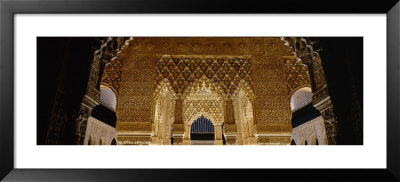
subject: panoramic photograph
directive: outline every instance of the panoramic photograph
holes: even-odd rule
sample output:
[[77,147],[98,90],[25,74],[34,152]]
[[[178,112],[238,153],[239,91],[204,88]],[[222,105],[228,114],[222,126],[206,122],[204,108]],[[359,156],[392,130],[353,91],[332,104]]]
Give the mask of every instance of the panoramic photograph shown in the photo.
[[314,145],[363,145],[363,37],[37,37],[37,145]]

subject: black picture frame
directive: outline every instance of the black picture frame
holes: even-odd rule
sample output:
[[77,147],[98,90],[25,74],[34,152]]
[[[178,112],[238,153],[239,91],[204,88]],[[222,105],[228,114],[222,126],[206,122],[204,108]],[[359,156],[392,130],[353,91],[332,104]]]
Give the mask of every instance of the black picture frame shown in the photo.
[[[254,180],[291,181],[387,181],[400,181],[400,152],[399,148],[400,140],[399,106],[400,102],[399,97],[400,40],[399,31],[400,3],[396,0],[389,0],[384,2],[376,0],[363,1],[357,0],[353,1],[343,0],[306,0],[302,1],[286,0],[257,1],[251,0],[214,1],[210,0],[195,0],[191,1],[177,0],[164,1],[160,0],[148,0],[144,1],[138,0],[129,1],[121,0],[101,0],[97,1],[81,0],[56,0],[8,1],[0,0],[0,7],[0,88],[0,101],[1,105],[0,116],[0,179],[7,181],[149,181],[167,180],[172,181],[203,180],[217,180],[240,179],[248,181],[253,178]],[[171,13],[379,13],[387,15],[387,99],[387,121],[387,169],[229,169],[103,169],[99,170],[89,169],[14,169],[14,162],[14,19],[14,15],[29,13],[74,13]]]

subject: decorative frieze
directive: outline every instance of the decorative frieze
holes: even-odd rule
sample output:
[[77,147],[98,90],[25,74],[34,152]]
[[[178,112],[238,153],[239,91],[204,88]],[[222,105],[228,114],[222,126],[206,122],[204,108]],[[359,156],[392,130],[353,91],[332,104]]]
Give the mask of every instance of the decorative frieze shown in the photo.
[[148,122],[126,122],[118,121],[116,125],[116,131],[120,133],[121,132],[128,133],[132,132],[133,133],[143,132],[144,133],[149,132],[149,134],[152,130],[152,123]]
[[149,145],[151,142],[151,137],[149,136],[123,136],[117,135],[118,146],[119,145]]
[[289,145],[291,141],[291,137],[279,136],[258,136],[257,139],[258,144],[261,145]]

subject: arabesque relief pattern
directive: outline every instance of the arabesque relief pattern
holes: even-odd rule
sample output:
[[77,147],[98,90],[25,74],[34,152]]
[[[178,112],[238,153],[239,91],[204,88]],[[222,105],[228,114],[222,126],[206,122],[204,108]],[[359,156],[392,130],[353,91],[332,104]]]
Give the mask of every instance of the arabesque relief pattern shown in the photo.
[[[116,131],[119,144],[149,144],[154,143],[156,119],[156,99],[153,91],[166,79],[176,95],[175,104],[174,117],[170,117],[172,125],[164,128],[165,132],[171,127],[175,143],[184,145],[189,126],[185,119],[189,117],[183,110],[189,102],[189,108],[195,108],[194,104],[207,106],[211,103],[211,107],[216,104],[221,109],[221,103],[193,101],[184,100],[188,94],[184,93],[196,80],[205,79],[210,83],[214,84],[222,102],[223,123],[228,117],[235,118],[225,124],[223,133],[230,137],[226,138],[227,143],[237,144],[236,133],[238,129],[248,131],[246,136],[254,136],[252,144],[290,144],[291,136],[291,117],[290,104],[287,99],[290,92],[285,74],[285,57],[294,56],[289,48],[278,38],[134,38],[127,41],[127,45],[123,47],[107,66],[102,77],[102,84],[112,87],[118,94],[117,115],[117,122]],[[237,111],[233,96],[241,81],[247,82],[247,90],[251,90],[253,96],[249,97],[247,103],[241,100],[241,110],[251,108],[252,118],[245,115],[247,126],[236,124],[244,119],[238,120],[234,112],[244,113],[244,111]],[[225,107],[228,103],[232,103],[233,109],[229,110]],[[300,75],[304,73],[304,69],[295,72]],[[222,114],[218,114],[212,117],[220,118]],[[199,112],[206,112],[203,107]]]
[[[118,98],[117,111],[117,117],[118,119],[116,127],[118,141],[123,141],[121,137],[124,139],[131,137],[135,139],[129,139],[127,144],[148,144],[151,142],[153,123],[154,119],[153,115],[154,109],[154,97],[153,93],[156,86],[154,82],[154,70],[156,57],[149,55],[129,55],[124,62],[124,67],[120,84],[121,84],[120,93]],[[131,133],[135,130],[134,134]]]
[[254,64],[252,77],[254,81],[253,84],[253,89],[255,97],[253,108],[255,113],[254,117],[256,128],[256,135],[259,144],[284,144],[282,143],[290,144],[292,131],[291,122],[291,114],[290,105],[288,101],[288,94],[283,62],[284,58],[275,56],[257,56],[252,59]]

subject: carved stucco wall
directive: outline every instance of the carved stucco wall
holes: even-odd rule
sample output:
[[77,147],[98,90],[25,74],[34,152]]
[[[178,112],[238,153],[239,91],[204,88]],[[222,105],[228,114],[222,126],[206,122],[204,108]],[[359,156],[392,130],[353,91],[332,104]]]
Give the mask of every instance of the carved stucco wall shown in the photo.
[[116,129],[118,136],[118,141],[122,141],[128,144],[148,144],[151,142],[153,117],[154,105],[154,101],[153,92],[156,86],[154,82],[155,73],[154,69],[157,57],[149,55],[143,55],[131,54],[124,61],[124,69],[122,74],[120,83],[121,87],[119,91],[120,92],[118,100],[119,100],[117,108],[117,122]]
[[[288,47],[278,38],[142,38],[132,38],[128,43],[112,61],[108,69],[112,72],[106,70],[103,81],[118,91],[117,122],[116,129],[119,141],[126,144],[150,144],[153,134],[154,112],[155,108],[153,91],[161,80],[167,78],[178,98],[182,97],[182,93],[188,87],[190,83],[204,76],[221,88],[226,101],[232,100],[231,95],[235,92],[238,83],[242,80],[247,82],[254,94],[253,108],[254,112],[254,131],[258,144],[289,144],[292,134],[290,121],[291,115],[288,93],[289,93],[284,64],[288,57],[294,57]],[[228,134],[230,127],[226,125],[227,132]],[[190,58],[185,63],[185,57]]]
[[286,83],[285,74],[283,67],[283,57],[275,55],[269,55],[265,56],[254,56],[252,60],[254,65],[253,72],[254,80],[253,85],[253,89],[255,96],[254,107],[253,105],[254,113],[254,117],[256,128],[256,135],[259,144],[269,144],[290,143],[290,137],[292,133],[291,129],[291,116],[290,105],[288,101],[287,87]]
[[[151,141],[149,136],[154,135],[154,97],[152,93],[159,82],[160,73],[164,79],[165,68],[168,68],[168,79],[174,92],[178,93],[184,91],[191,81],[196,80],[199,76],[204,76],[220,86],[227,100],[232,100],[231,94],[237,90],[238,82],[245,80],[254,92],[254,100],[252,104],[254,111],[254,133],[258,138],[258,144],[286,143],[287,135],[290,131],[290,105],[282,98],[287,97],[298,87],[311,84],[314,94],[314,105],[319,108],[328,125],[334,126],[335,122],[332,108],[329,103],[329,96],[320,59],[316,50],[312,50],[312,42],[308,43],[302,39],[287,39],[295,57],[279,38],[107,38],[101,41],[101,46],[95,51],[87,88],[75,125],[76,143],[82,144],[85,136],[87,121],[91,113],[91,109],[98,104],[100,98],[99,94],[100,82],[114,91],[119,98],[126,101],[118,103],[117,115],[118,119],[117,126],[121,139],[127,144],[138,143],[147,144]],[[228,121],[225,127],[226,133],[232,132],[234,136],[239,126],[234,125],[230,126]],[[329,142],[334,138],[335,127],[327,126]],[[161,70],[158,63],[165,58],[172,58]],[[184,57],[190,57],[189,63],[181,71],[180,60],[185,64]],[[271,133],[281,133],[283,137],[271,137]],[[123,96],[119,97],[122,85],[124,85]],[[308,76],[305,68],[307,67],[311,70]],[[180,59],[176,64],[173,57]],[[188,69],[190,77],[186,78]],[[297,48],[297,42],[301,42]],[[287,81],[293,78],[293,82]],[[282,88],[284,84],[287,88]]]

